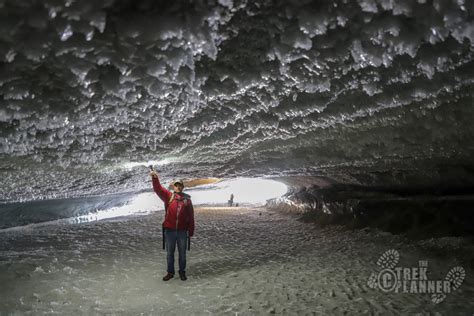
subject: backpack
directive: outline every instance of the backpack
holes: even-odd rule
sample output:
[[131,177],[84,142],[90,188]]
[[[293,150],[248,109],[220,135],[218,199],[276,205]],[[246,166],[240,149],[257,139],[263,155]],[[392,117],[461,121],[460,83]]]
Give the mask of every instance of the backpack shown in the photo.
[[[185,208],[188,204],[188,200],[190,200],[190,196],[189,195],[185,193],[181,193],[182,197],[183,195],[184,204]],[[175,192],[172,192],[172,194],[168,202],[168,206],[170,205],[175,198]],[[165,211],[167,212],[167,208]]]

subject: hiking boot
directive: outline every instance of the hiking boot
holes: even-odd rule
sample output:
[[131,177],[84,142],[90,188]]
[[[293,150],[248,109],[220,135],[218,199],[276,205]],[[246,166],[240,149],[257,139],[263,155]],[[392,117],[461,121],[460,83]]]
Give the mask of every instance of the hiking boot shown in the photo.
[[179,272],[180,279],[183,281],[187,280],[187,278],[185,272]]
[[166,276],[163,277],[163,281],[167,281],[174,277],[174,274],[168,272],[166,275]]

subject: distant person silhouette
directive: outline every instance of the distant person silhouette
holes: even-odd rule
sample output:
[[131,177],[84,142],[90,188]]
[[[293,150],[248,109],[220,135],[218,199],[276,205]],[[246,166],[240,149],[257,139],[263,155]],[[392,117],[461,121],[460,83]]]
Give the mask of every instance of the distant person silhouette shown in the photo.
[[229,207],[233,206],[233,201],[234,197],[233,192],[230,196],[230,200],[229,198],[228,203]]

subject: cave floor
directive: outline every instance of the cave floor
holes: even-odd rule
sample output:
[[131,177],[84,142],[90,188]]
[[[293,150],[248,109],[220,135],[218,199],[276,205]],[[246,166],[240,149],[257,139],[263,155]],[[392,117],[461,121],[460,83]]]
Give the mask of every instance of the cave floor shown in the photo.
[[[345,314],[375,314],[394,315],[410,313],[473,314],[474,309],[473,241],[465,237],[449,237],[414,241],[400,236],[373,230],[349,230],[339,226],[320,227],[299,221],[296,216],[263,208],[196,208],[196,230],[187,259],[188,280],[184,282],[177,277],[167,282],[161,281],[166,269],[166,253],[161,247],[161,222],[163,213],[72,225],[56,224],[31,226],[19,229],[0,231],[0,313],[41,314],[223,314]],[[398,267],[418,267],[420,259],[428,262],[427,275],[430,280],[444,280],[449,270],[458,265],[465,269],[466,277],[459,288],[446,296],[442,302],[435,304],[430,294],[385,292],[378,288],[371,288],[368,283],[369,276],[382,270],[376,260],[391,248],[399,253]]]

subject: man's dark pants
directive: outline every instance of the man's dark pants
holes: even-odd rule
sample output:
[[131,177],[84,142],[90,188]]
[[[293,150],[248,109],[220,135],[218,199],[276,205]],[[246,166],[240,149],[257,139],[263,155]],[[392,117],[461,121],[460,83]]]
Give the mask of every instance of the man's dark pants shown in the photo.
[[176,230],[165,228],[165,235],[167,254],[167,272],[175,274],[174,261],[174,255],[176,244],[178,245],[179,263],[179,272],[185,272],[186,264],[186,257],[187,235],[187,230]]

